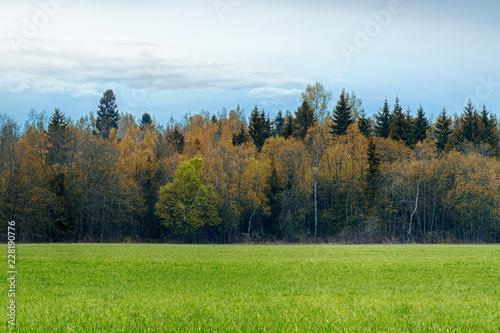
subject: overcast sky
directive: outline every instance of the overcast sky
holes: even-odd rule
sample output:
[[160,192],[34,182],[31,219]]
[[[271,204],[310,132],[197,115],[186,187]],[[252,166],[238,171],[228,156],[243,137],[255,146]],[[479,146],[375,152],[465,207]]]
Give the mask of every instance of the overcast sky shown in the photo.
[[146,110],[163,123],[172,115],[178,119],[188,111],[194,113],[204,109],[215,113],[223,107],[230,109],[240,104],[248,114],[255,104],[274,115],[279,109],[294,111],[299,104],[300,94],[308,84],[320,81],[337,97],[343,87],[360,97],[368,114],[377,112],[386,97],[392,105],[396,94],[414,113],[421,102],[431,119],[445,106],[451,113],[460,112],[465,101],[470,98],[480,108],[484,102],[495,114],[500,114],[500,42],[500,1],[418,0],[365,1],[323,0],[186,0],[182,1],[74,0],[0,0],[0,109],[23,123],[30,109],[51,113],[56,106],[74,119],[96,109],[100,96],[109,87],[117,93],[119,110],[139,116]]

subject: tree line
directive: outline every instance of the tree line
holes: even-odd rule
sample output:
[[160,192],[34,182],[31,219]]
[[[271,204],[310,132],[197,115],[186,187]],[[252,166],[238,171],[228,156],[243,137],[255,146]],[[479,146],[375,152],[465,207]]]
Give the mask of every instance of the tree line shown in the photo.
[[343,90],[334,106],[330,109],[332,94],[320,83],[307,86],[295,113],[279,111],[274,118],[256,106],[248,118],[239,106],[229,111],[224,109],[215,114],[203,112],[160,124],[146,111],[137,121],[130,113],[120,113],[112,90],[105,91],[95,112],[72,121],[58,108],[50,115],[31,111],[23,129],[6,114],[0,114],[0,216],[3,221],[15,220],[21,242],[67,242],[162,241],[227,243],[244,241],[267,242],[331,241],[340,242],[500,242],[500,164],[499,126],[493,113],[484,105],[480,111],[470,102],[465,105],[462,114],[451,116],[444,109],[432,124],[421,105],[414,116],[408,108],[405,112],[397,96],[392,106],[386,99],[374,117],[367,117],[361,101],[355,94]]

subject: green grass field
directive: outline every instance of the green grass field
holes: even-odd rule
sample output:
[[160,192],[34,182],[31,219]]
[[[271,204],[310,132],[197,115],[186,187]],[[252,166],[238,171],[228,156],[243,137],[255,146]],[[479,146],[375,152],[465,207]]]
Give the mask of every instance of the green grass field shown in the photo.
[[[106,245],[22,245],[17,245],[17,332],[24,332],[318,332],[500,332],[500,246],[428,246],[424,245],[394,246],[316,246],[312,245],[272,246],[215,246],[114,244]],[[7,283],[3,282],[1,292],[7,300]]]

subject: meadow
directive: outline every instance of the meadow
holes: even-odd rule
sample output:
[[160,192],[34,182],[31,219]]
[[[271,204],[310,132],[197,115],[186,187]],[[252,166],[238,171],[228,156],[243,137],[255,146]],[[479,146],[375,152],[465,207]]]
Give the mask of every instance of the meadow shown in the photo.
[[[277,246],[255,245],[164,245],[130,244],[22,244],[17,246],[16,256],[18,273],[17,292],[17,332],[338,332],[500,332],[500,245],[289,245]],[[7,285],[4,281],[0,292],[7,298]],[[9,330],[5,323],[1,330]]]

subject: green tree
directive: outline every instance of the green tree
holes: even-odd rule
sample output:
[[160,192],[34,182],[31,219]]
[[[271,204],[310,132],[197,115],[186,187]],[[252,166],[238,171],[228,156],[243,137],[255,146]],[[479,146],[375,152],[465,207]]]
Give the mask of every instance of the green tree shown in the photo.
[[282,134],[285,124],[285,118],[281,110],[279,110],[273,122],[274,130],[275,135],[280,136],[282,136]]
[[98,106],[96,126],[102,138],[107,139],[112,128],[118,130],[118,123],[120,119],[119,111],[116,102],[116,96],[113,91],[113,90],[109,89],[104,92],[102,97]]
[[311,108],[307,100],[303,100],[302,104],[297,110],[295,114],[294,126],[293,131],[293,136],[302,140],[304,139],[306,135],[309,128],[313,127],[316,121],[314,114],[314,109]]
[[345,89],[343,89],[340,95],[340,98],[333,112],[333,116],[334,124],[331,125],[331,134],[341,136],[346,134],[348,128],[354,121],[352,115],[351,106],[349,102],[348,98],[345,92]]
[[465,107],[462,115],[459,120],[459,126],[458,130],[459,142],[468,141],[475,144],[479,143],[481,139],[479,118],[476,109],[472,104],[471,100],[469,100]]
[[184,150],[185,142],[185,138],[184,136],[177,126],[175,126],[173,130],[170,131],[167,135],[167,141],[175,150],[176,151],[180,154],[182,154]]
[[285,120],[282,135],[280,136],[282,136],[286,139],[287,139],[293,135],[294,129],[294,121],[295,123],[293,116],[290,114],[286,114],[285,116]]
[[250,119],[249,130],[248,128],[249,135],[252,139],[259,152],[264,145],[266,141],[271,135],[270,120],[266,116],[264,111],[259,112],[259,110],[256,105],[252,112]]
[[413,148],[416,142],[415,133],[415,127],[414,129],[415,122],[411,114],[409,107],[408,108],[405,117],[405,126],[404,135],[405,133],[403,140],[405,142],[406,146],[411,147]]
[[417,117],[414,119],[413,124],[413,134],[415,143],[420,142],[425,140],[427,136],[427,131],[430,127],[429,122],[425,115],[422,105],[420,105],[417,111]]
[[152,116],[149,113],[145,112],[141,117],[139,126],[140,126],[141,131],[154,129],[154,124]]
[[452,119],[446,115],[446,109],[444,108],[437,120],[435,126],[436,148],[440,151],[444,151],[448,143],[450,136],[453,131],[451,127],[452,123]]
[[495,117],[487,109],[485,104],[483,104],[483,108],[481,112],[480,119],[480,138],[481,142],[486,144],[490,146],[494,154],[498,154],[499,146],[499,139],[497,129],[497,125]]
[[375,198],[378,187],[379,171],[380,159],[379,155],[377,151],[377,146],[373,138],[370,138],[368,145],[367,151],[368,161],[368,170],[366,178],[366,190],[367,198],[370,204]]
[[365,137],[369,138],[372,134],[371,123],[370,119],[368,119],[364,110],[365,109],[362,109],[359,115],[358,122],[357,120],[358,127],[360,131]]
[[279,230],[279,218],[281,211],[282,206],[281,201],[281,195],[284,189],[282,183],[275,166],[273,162],[271,164],[271,172],[269,176],[266,181],[267,185],[265,188],[265,193],[268,203],[270,209],[269,214],[263,225],[264,230],[268,235],[272,235],[276,236]]
[[48,136],[47,161],[51,171],[48,175],[48,188],[54,195],[53,199],[50,206],[49,213],[52,224],[51,233],[50,237],[55,240],[59,240],[68,239],[72,230],[74,229],[75,212],[74,201],[75,196],[73,192],[72,183],[72,169],[69,167],[72,154],[76,152],[72,148],[73,138],[67,121],[64,114],[59,109],[55,109],[50,121],[47,132]]
[[403,113],[402,108],[399,103],[399,99],[397,96],[396,99],[393,111],[391,116],[390,135],[391,140],[406,142],[407,138],[408,131],[407,124],[407,119],[405,113]]
[[69,125],[65,117],[64,113],[61,112],[57,107],[50,119],[50,122],[48,128],[49,143],[48,152],[48,164],[57,164],[62,165],[66,160],[68,152],[69,129]]
[[375,115],[376,123],[375,128],[376,135],[382,138],[388,138],[390,134],[391,120],[391,116],[387,99],[385,99],[383,107],[377,115]]
[[156,205],[156,213],[163,222],[164,226],[172,230],[176,234],[192,236],[203,227],[208,226],[215,226],[220,224],[222,220],[218,213],[218,200],[214,188],[210,185],[203,184],[203,160],[199,158],[181,163],[176,172],[174,181],[160,188],[158,202]]
[[232,142],[233,146],[240,146],[248,142],[249,137],[246,130],[244,125],[242,124],[240,124],[240,130],[232,135]]

